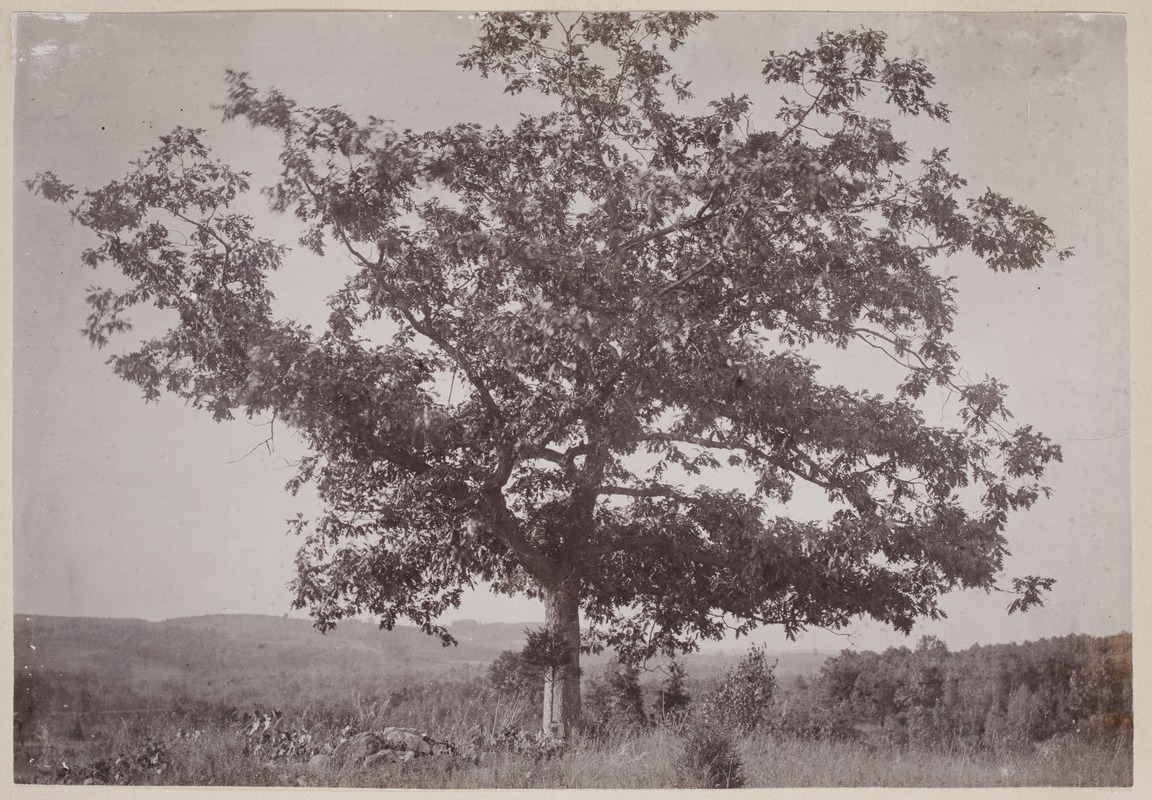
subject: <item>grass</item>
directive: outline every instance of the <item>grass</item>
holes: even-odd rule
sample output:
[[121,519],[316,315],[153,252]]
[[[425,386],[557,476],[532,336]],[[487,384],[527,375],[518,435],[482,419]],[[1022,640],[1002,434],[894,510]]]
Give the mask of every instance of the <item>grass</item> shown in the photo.
[[749,786],[768,787],[905,787],[1120,786],[1131,785],[1133,770],[1131,741],[1109,744],[1068,739],[998,753],[985,750],[937,749],[926,747],[894,747],[874,748],[860,742],[818,741],[756,737],[744,742],[742,750]]
[[[68,782],[77,782],[103,763],[105,778],[118,776],[122,782],[155,785],[388,787],[440,789],[654,789],[693,785],[682,769],[685,738],[668,727],[574,739],[564,751],[551,755],[483,749],[456,756],[431,756],[375,769],[320,775],[308,771],[309,754],[338,741],[343,720],[301,713],[284,722],[287,727],[312,733],[311,744],[299,752],[274,757],[268,752],[255,753],[239,724],[216,720],[189,727],[185,718],[161,717],[134,725],[123,724],[94,741],[43,743],[15,748],[15,780],[20,783],[61,783],[60,765],[69,764]],[[738,751],[749,787],[865,787],[1123,786],[1132,784],[1132,751],[1130,738],[1109,744],[1068,737],[1003,751],[874,746],[858,741],[810,741],[759,733],[740,738]],[[386,725],[380,710],[364,708],[355,715],[356,731]]]

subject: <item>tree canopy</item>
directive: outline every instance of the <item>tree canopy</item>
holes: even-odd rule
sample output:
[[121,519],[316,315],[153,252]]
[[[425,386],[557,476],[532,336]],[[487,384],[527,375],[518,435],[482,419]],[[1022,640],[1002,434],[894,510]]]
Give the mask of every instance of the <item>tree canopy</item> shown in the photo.
[[[432,132],[403,129],[335,107],[309,108],[231,71],[222,114],[278,136],[282,173],[265,191],[271,210],[299,220],[299,244],[351,271],[317,328],[279,315],[268,281],[289,249],[258,234],[258,221],[235,208],[252,177],[213,158],[204,130],[176,129],[134,163],[125,178],[83,193],[49,172],[27,181],[29,188],[63,204],[100,240],[81,260],[122,274],[115,288],[92,290],[86,334],[99,347],[130,327],[124,313],[143,303],[162,309],[170,327],[110,361],[149,401],[171,393],[223,420],[245,416],[292,427],[311,449],[288,488],[313,483],[326,509],[318,519],[293,522],[304,537],[294,581],[295,600],[325,628],[350,615],[369,612],[389,627],[404,617],[449,640],[437,619],[477,582],[545,598],[572,638],[578,608],[589,625],[583,643],[611,645],[627,661],[692,648],[697,640],[770,623],[793,635],[808,626],[841,627],[862,614],[908,632],[917,618],[939,616],[939,597],[954,588],[994,588],[1006,554],[1008,516],[1044,496],[1043,472],[1061,450],[1029,425],[1013,425],[1000,380],[964,381],[954,346],[955,286],[939,267],[947,257],[969,251],[997,272],[1035,269],[1059,251],[1042,216],[992,191],[970,192],[941,147],[916,159],[894,132],[891,114],[949,118],[924,62],[887,55],[884,33],[863,29],[821,35],[811,49],[765,55],[763,81],[782,97],[765,119],[746,95],[713,99],[702,113],[688,113],[689,83],[674,72],[675,53],[706,14],[490,14],[460,66],[505,81],[507,94],[544,94],[553,110],[501,127],[463,123]],[[818,350],[831,347],[885,354],[903,375],[887,396],[821,381]],[[823,522],[790,518],[787,508],[798,480],[823,492],[829,507]],[[917,402],[938,389],[959,401],[953,427],[928,425]],[[1013,580],[1013,611],[1037,603],[1052,581],[1032,576]],[[732,469],[755,478],[748,492],[726,482]]]

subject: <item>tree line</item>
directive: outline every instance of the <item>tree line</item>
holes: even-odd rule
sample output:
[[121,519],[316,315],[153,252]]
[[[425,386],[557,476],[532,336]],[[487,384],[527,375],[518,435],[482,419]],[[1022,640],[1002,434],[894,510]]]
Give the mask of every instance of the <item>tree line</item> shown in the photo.
[[896,647],[881,653],[845,651],[825,664],[817,680],[797,688],[793,705],[781,709],[783,727],[813,736],[869,727],[896,741],[963,742],[984,746],[1043,741],[1058,735],[1102,736],[1132,732],[1132,638],[1129,633],[1109,637],[1074,635],[1018,644],[979,645],[954,653],[940,640],[925,636],[914,649]]
[[[1130,735],[1133,721],[1132,636],[1126,633],[1108,637],[1073,635],[1017,644],[977,645],[954,653],[936,637],[922,637],[914,648],[900,647],[879,652],[846,650],[826,661],[816,676],[780,683],[773,674],[774,665],[763,648],[752,648],[725,675],[706,681],[692,679],[682,662],[673,661],[660,668],[661,677],[615,660],[584,680],[586,726],[598,730],[647,727],[661,724],[718,726],[736,734],[758,729],[794,737],[865,739],[888,744],[955,745],[994,749],[1026,746],[1060,736],[1098,738]],[[508,697],[533,697],[539,693],[540,668],[530,655],[508,650],[490,666],[486,681],[491,692]]]

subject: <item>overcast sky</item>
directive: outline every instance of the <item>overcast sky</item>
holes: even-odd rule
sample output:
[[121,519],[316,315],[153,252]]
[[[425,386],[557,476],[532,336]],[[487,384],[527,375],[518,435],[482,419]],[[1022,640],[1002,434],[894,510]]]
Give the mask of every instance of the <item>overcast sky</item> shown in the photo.
[[[1127,151],[1125,32],[1123,17],[1101,15],[940,15],[727,14],[700,29],[677,59],[700,102],[731,93],[750,95],[760,127],[771,127],[777,91],[760,83],[760,60],[768,51],[804,47],[823,29],[865,25],[887,31],[892,54],[923,57],[938,79],[937,96],[952,107],[952,124],[897,120],[897,130],[920,157],[944,145],[974,194],[990,186],[1042,213],[1076,258],[1032,274],[994,275],[969,258],[950,263],[962,289],[956,341],[969,374],[994,374],[1010,386],[1009,401],[1019,423],[1032,423],[1064,446],[1065,461],[1048,473],[1054,496],[1010,520],[1007,577],[1036,573],[1058,579],[1048,605],[1023,616],[1006,617],[1007,596],[966,592],[946,599],[949,621],[920,626],[914,634],[938,634],[954,647],[1082,632],[1102,634],[1131,629],[1129,482]],[[282,489],[300,447],[282,431],[274,453],[248,453],[267,433],[242,422],[218,425],[172,398],[146,406],[134,387],[119,382],[79,332],[86,314],[85,289],[102,279],[79,264],[79,252],[94,241],[63,209],[18,190],[14,197],[14,608],[17,613],[163,618],[210,613],[285,613],[297,541],[286,533],[286,518],[313,510],[308,497],[291,498]],[[129,161],[177,125],[207,128],[206,142],[225,162],[254,172],[256,186],[272,182],[276,140],[237,123],[220,123],[225,68],[250,72],[256,85],[274,86],[306,105],[341,105],[356,115],[384,117],[399,127],[433,128],[464,121],[504,123],[534,109],[528,99],[503,97],[500,86],[454,66],[480,27],[468,14],[281,14],[20,16],[17,27],[14,183],[47,168],[79,186],[95,187],[125,174]],[[321,312],[324,295],[338,284],[342,265],[295,253],[275,285],[285,313],[304,318]],[[543,618],[538,604],[479,593],[450,617],[521,622]],[[800,642],[806,647],[882,647],[908,641],[863,620],[850,640],[814,631]],[[290,245],[297,236],[289,220],[273,219],[261,231]],[[862,368],[833,363],[831,373],[849,383],[869,380]],[[929,421],[949,425],[954,406],[926,409]],[[772,630],[761,639],[780,647],[784,636]]]

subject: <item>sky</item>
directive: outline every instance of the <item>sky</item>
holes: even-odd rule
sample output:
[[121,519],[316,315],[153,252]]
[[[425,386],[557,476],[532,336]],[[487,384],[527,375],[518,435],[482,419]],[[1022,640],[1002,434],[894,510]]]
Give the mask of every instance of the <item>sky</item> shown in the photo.
[[[119,381],[81,334],[87,288],[102,281],[78,257],[94,240],[61,209],[19,189],[19,182],[47,168],[80,187],[95,187],[126,174],[129,162],[177,125],[206,128],[205,141],[225,162],[253,172],[257,187],[274,180],[276,140],[236,122],[221,123],[225,68],[250,72],[255,85],[275,86],[304,105],[341,105],[357,116],[377,115],[402,128],[435,128],[459,122],[506,123],[534,110],[531,99],[504,97],[500,85],[454,66],[481,24],[469,14],[222,14],[19,16],[16,37],[13,232],[13,609],[25,613],[161,619],[211,613],[288,613],[296,541],[284,520],[315,509],[312,499],[283,492],[301,445],[280,431],[273,453],[258,447],[267,430],[241,421],[218,425],[171,396],[146,406],[135,388]],[[749,93],[760,127],[770,127],[779,90],[762,85],[759,62],[767,53],[808,46],[821,30],[867,26],[886,31],[891,54],[924,58],[937,79],[936,96],[952,107],[952,124],[898,118],[895,129],[919,157],[945,145],[974,195],[989,186],[1039,211],[1076,257],[1038,272],[996,276],[968,257],[947,263],[961,286],[955,343],[971,375],[994,374],[1010,386],[1009,401],[1019,423],[1031,423],[1064,447],[1064,460],[1046,476],[1054,497],[1011,519],[1005,578],[1034,573],[1058,580],[1046,607],[1008,617],[1006,594],[958,593],[944,599],[948,620],[919,625],[912,636],[938,635],[954,647],[1077,633],[1107,634],[1131,629],[1131,591],[1126,59],[1124,19],[1118,15],[724,14],[691,38],[676,61],[700,101]],[[324,296],[338,285],[343,265],[295,251],[275,284],[281,309],[302,319],[322,313]],[[539,603],[477,592],[445,619],[527,622],[543,619]],[[793,647],[877,648],[914,642],[864,619],[840,634],[811,630]],[[849,386],[873,381],[870,363],[830,361],[827,373]],[[263,233],[290,245],[298,235],[290,220],[272,218],[253,202]],[[948,425],[956,405],[924,409],[930,422]],[[782,632],[768,629],[755,639],[785,648]]]

